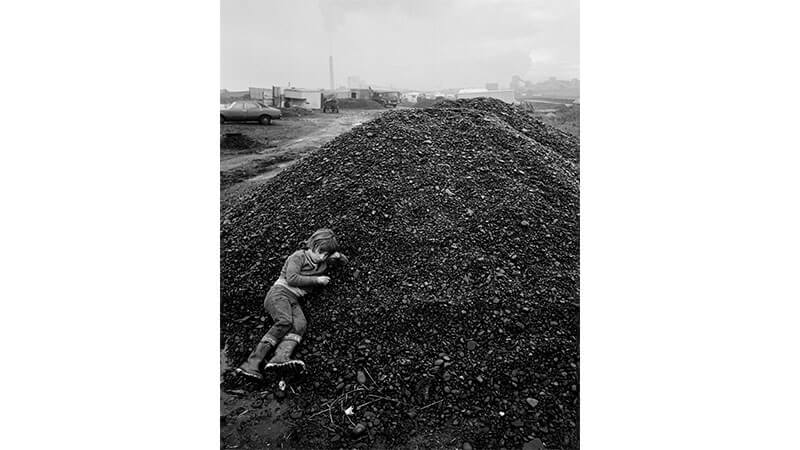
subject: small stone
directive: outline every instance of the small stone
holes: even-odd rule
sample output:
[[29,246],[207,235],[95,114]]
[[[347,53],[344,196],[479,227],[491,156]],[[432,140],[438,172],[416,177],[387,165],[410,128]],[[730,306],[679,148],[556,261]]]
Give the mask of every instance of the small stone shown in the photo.
[[530,226],[530,223],[526,220],[524,220],[520,222],[521,225],[525,227]]
[[517,427],[522,427],[524,426],[524,422],[523,424],[522,420],[516,419],[518,420],[513,421],[512,424],[513,425]]
[[526,401],[531,407],[535,407],[538,405],[539,401],[533,398],[527,398]]
[[352,430],[353,435],[356,436],[363,434],[366,429],[366,425],[362,423],[358,423]]
[[477,342],[471,340],[467,342],[467,349],[471,351],[474,350],[477,346]]
[[442,359],[436,359],[434,363],[435,366],[439,366],[443,364],[444,362],[444,360]]
[[524,444],[525,445],[521,448],[524,450],[544,450],[544,447],[541,440],[536,438]]
[[473,447],[470,442],[464,442],[462,446],[462,450],[473,450]]
[[364,372],[362,371],[358,371],[357,374],[357,379],[358,383],[363,385],[364,384],[366,383],[366,376]]

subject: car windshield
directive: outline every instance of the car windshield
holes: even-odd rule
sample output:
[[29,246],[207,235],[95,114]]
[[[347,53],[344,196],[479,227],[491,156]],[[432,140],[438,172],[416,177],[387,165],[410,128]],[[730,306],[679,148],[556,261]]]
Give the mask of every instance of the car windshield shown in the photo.
[[264,108],[265,108],[269,107],[265,104],[261,102],[257,102],[258,105]]

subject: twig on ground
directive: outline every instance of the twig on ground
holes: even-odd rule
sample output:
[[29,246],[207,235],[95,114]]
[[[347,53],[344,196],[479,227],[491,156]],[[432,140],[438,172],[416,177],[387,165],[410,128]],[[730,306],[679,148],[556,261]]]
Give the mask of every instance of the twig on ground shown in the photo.
[[[323,414],[328,411],[329,413],[330,420],[332,424],[334,423],[332,417],[332,409],[336,403],[343,399],[346,401],[346,395],[356,392],[365,391],[369,389],[363,388],[358,388],[353,390],[352,390],[343,394],[332,401],[328,403],[324,403],[322,406],[328,405],[328,408],[317,412],[310,416],[309,415],[309,419],[321,414]],[[343,401],[341,406],[344,411]]]
[[366,391],[368,389],[360,387],[345,393],[340,396],[331,403],[333,404],[335,403],[344,397],[351,393],[362,391]]
[[322,414],[330,410],[332,408],[330,407],[327,409],[325,409],[313,414],[310,417],[309,415],[309,419],[321,414]]
[[429,407],[439,403],[443,401],[443,399],[441,399],[437,401],[423,407],[418,410],[419,411],[423,410]]
[[395,402],[399,404],[405,404],[404,402],[394,399],[386,397],[383,397],[375,395],[370,394],[369,397],[391,401]]
[[373,383],[373,384],[377,385],[377,383],[366,368],[364,368],[365,373],[367,374]]
[[358,410],[366,406],[371,404],[383,400],[381,399],[376,399],[357,406],[356,405],[355,409]]

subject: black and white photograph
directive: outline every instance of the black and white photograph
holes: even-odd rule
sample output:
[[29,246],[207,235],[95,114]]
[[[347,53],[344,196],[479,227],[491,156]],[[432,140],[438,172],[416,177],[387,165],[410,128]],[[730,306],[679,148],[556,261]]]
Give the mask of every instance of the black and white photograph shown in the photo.
[[224,0],[221,5],[220,174],[221,448],[371,449],[579,449],[579,231],[580,92],[578,0],[516,1],[417,1],[314,0],[293,2]]
[[797,117],[800,83],[798,8],[790,2],[511,0],[140,0],[133,2],[35,0],[0,5],[3,86],[0,250],[0,340],[2,348],[3,449],[429,450],[734,450],[797,448],[800,319]]

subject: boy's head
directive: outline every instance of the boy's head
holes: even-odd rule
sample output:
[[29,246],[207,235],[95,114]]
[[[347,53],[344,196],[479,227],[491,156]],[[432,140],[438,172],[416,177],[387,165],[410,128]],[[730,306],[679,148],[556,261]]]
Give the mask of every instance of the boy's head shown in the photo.
[[338,244],[334,232],[326,228],[316,230],[306,242],[307,248],[315,252],[330,255],[338,251]]

